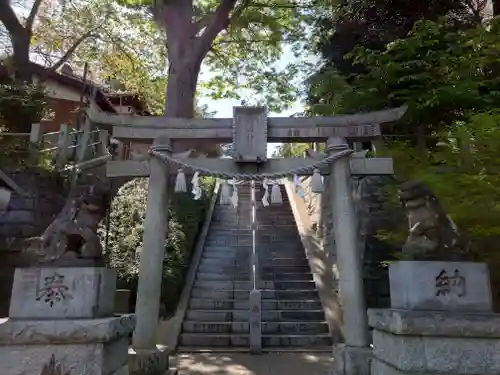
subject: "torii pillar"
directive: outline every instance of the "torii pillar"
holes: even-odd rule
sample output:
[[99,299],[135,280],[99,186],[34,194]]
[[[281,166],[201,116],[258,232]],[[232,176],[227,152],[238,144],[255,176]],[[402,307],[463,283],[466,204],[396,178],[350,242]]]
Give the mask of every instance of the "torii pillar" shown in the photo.
[[[336,375],[370,375],[371,354],[369,331],[363,284],[363,270],[362,259],[358,242],[358,232],[359,228],[350,185],[351,172],[350,167],[350,157],[344,157],[332,163],[330,176],[333,180],[333,197],[331,204],[334,221],[335,246],[339,273],[340,295],[343,311],[343,333],[345,344],[334,344],[334,370]],[[326,147],[330,155],[349,149],[346,139],[333,137],[328,139]]]
[[[168,347],[156,346],[156,334],[158,325],[163,266],[165,254],[165,241],[167,236],[168,218],[168,165],[158,158],[152,157],[150,161],[150,171],[146,215],[144,223],[143,246],[140,256],[139,278],[135,313],[137,322],[133,335],[132,346],[129,350],[129,364],[131,374],[164,374],[168,369]],[[152,144],[156,146],[171,147],[170,138],[161,135]]]

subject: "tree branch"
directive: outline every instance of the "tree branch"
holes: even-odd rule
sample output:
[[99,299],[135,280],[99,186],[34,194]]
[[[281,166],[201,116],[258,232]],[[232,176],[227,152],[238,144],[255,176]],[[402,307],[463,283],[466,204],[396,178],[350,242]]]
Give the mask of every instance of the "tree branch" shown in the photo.
[[15,13],[10,5],[9,0],[0,0],[0,20],[4,25],[11,36],[26,32],[26,29],[23,27]]
[[41,5],[43,1],[44,0],[35,0],[31,9],[30,13],[27,18],[25,26],[26,30],[30,33],[32,32],[32,29],[35,18]]
[[214,13],[206,16],[205,18],[210,17],[205,21],[207,25],[202,33],[199,38],[200,46],[202,52],[205,53],[209,50],[211,45],[217,36],[221,31],[229,26],[230,13],[234,8],[237,0],[221,0],[220,4]]
[[101,27],[104,22],[102,22],[97,26],[89,30],[80,37],[75,42],[64,54],[50,69],[51,71],[55,71],[56,70],[64,64],[71,56],[79,46],[97,30]]

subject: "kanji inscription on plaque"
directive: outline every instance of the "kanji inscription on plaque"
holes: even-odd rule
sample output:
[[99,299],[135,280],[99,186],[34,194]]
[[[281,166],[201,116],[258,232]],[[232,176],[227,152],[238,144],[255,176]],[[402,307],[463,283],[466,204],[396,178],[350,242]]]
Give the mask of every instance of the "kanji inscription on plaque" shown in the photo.
[[233,159],[238,162],[245,162],[258,163],[267,161],[267,120],[266,109],[263,107],[234,107],[234,125],[233,142],[234,146],[233,155]]

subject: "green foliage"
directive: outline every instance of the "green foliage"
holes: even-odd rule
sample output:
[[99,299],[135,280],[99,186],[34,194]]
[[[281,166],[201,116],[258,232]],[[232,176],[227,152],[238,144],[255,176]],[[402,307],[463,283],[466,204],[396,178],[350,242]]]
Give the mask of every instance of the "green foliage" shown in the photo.
[[[309,1],[298,3],[287,0],[267,0],[259,3],[248,1],[238,2],[230,15],[230,20],[227,27],[221,27],[222,31],[216,36],[203,59],[205,66],[209,68],[210,74],[202,75],[199,87],[201,93],[212,99],[237,99],[249,105],[265,104],[272,111],[278,111],[290,107],[299,95],[299,68],[308,65],[306,61],[296,62],[288,61],[280,66],[276,64],[286,51],[296,57],[300,55],[307,40],[307,30],[305,21],[315,9],[314,4]],[[165,22],[171,22],[172,18],[180,18],[179,14],[191,13],[189,28],[183,21],[178,23],[187,29],[195,30],[196,25],[214,20],[211,16],[222,2],[218,0],[194,1],[189,9],[180,9],[184,4],[167,1],[137,0],[118,0],[117,2],[134,10],[142,10],[146,13],[152,12],[156,13],[156,19],[162,28]],[[193,40],[203,33],[203,26],[199,35],[192,35]],[[169,35],[175,45],[175,35]],[[161,11],[157,11],[164,5],[168,5]],[[220,26],[224,26],[225,20],[221,20]]]
[[[282,144],[277,147],[275,151],[273,156],[278,157],[303,157],[306,151],[314,149],[314,145],[309,143],[288,143],[286,144]],[[324,144],[321,144],[319,148],[320,150],[324,150]]]
[[149,111],[156,115],[164,113],[166,78],[164,74],[166,51],[164,36],[153,21],[141,10],[135,10],[121,6],[113,1],[91,1],[74,1],[71,6],[57,5],[45,10],[45,15],[39,19],[34,32],[33,42],[39,55],[48,56],[53,63],[58,60],[52,57],[78,43],[82,35],[89,34],[68,59],[76,71],[81,74],[85,63],[89,63],[89,76],[96,81],[108,84],[112,89],[131,92],[138,95],[146,104]]
[[[37,152],[29,142],[29,134],[32,123],[38,122],[50,115],[46,92],[42,86],[33,84],[17,85],[7,79],[0,82],[0,147],[2,151],[0,155],[0,166],[19,167],[39,167],[46,170],[53,170],[54,166],[53,158],[50,155]],[[20,131],[25,134],[9,135],[9,133],[15,133]]]
[[[5,82],[0,84],[0,121],[8,132],[14,130],[22,128],[29,131],[32,123],[38,122],[48,114],[47,105],[47,96],[43,87],[33,84],[20,86],[16,85],[11,82]],[[18,126],[21,122],[25,126]]]
[[[110,265],[117,270],[119,280],[134,289],[139,276],[139,254],[142,248],[143,225],[146,212],[148,179],[141,178],[132,180],[121,187],[111,206],[110,217],[110,225],[105,253]],[[204,220],[205,211],[211,198],[215,180],[210,178],[202,178],[202,188],[203,194],[201,200],[195,201],[190,193],[177,193],[172,196],[169,207],[168,234],[165,244],[165,257],[163,265],[163,294],[162,303],[167,304],[169,310],[175,307],[175,302],[182,287],[185,268],[189,263],[191,253],[200,223]],[[106,228],[103,222],[99,230],[102,240],[106,240]]]
[[328,80],[317,82],[310,89],[323,93],[328,92],[333,93],[320,104],[329,108],[332,113],[366,111],[398,106],[404,104],[409,105],[408,121],[413,124],[419,123],[429,125],[432,129],[441,124],[447,124],[458,118],[466,118],[467,111],[494,108],[500,104],[498,79],[495,70],[500,53],[498,31],[499,21],[495,19],[489,28],[480,25],[476,27],[457,31],[453,22],[448,19],[442,19],[438,22],[418,21],[406,38],[399,39],[389,44],[381,51],[370,50],[360,45],[344,57],[367,68],[364,72],[348,77],[341,77],[333,71],[328,71]]
[[[498,200],[499,194],[498,188],[500,180],[499,174],[500,166],[496,151],[500,145],[500,111],[490,111],[473,114],[466,124],[456,124],[448,130],[441,133],[436,147],[428,150],[423,154],[412,149],[405,144],[393,142],[384,154],[394,158],[397,178],[401,180],[420,180],[425,182],[434,192],[459,228],[473,238],[479,239],[491,236],[500,236],[500,204]],[[460,145],[464,145],[464,140],[468,140],[469,150],[465,152]]]

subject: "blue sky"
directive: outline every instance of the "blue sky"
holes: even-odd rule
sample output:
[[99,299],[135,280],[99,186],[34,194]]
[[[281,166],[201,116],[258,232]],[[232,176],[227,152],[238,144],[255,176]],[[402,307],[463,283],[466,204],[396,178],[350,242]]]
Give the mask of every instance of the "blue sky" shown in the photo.
[[[216,112],[214,117],[219,118],[231,118],[233,114],[233,107],[241,105],[240,100],[231,99],[213,100],[209,98],[201,96],[198,101],[202,105],[207,105],[210,112]],[[269,116],[272,117],[278,116],[283,117],[287,117],[304,110],[304,106],[300,99],[289,109],[278,113],[270,113]],[[276,63],[276,67],[283,67],[292,62],[296,62],[297,60],[289,48],[285,48],[282,58]],[[270,157],[278,144],[268,143],[268,157]],[[200,80],[204,80],[204,77],[210,76],[210,72],[206,67],[201,71]],[[318,60],[313,56],[304,56],[304,58],[313,61]]]

